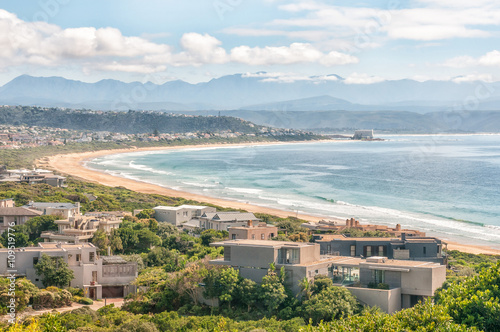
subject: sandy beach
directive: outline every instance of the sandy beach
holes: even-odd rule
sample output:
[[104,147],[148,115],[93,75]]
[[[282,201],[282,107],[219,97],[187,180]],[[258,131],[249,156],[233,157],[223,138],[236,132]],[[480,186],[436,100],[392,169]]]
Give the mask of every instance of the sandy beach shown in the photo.
[[[227,208],[241,209],[256,213],[264,213],[274,215],[281,217],[296,216],[296,211],[287,211],[254,205],[237,201],[215,198],[171,189],[156,185],[124,178],[112,176],[98,171],[87,168],[84,165],[85,161],[100,157],[106,155],[131,152],[179,149],[191,149],[203,147],[224,147],[231,146],[230,144],[216,144],[212,145],[180,146],[168,147],[159,147],[128,149],[104,150],[92,152],[66,154],[47,157],[41,159],[37,161],[37,167],[51,169],[59,173],[69,175],[86,181],[99,183],[103,185],[114,187],[120,186],[135,191],[144,193],[159,194],[174,197],[182,197],[186,199],[209,203]],[[448,242],[448,249],[477,254],[481,253],[492,255],[500,255],[500,250],[486,246],[466,245],[453,242]],[[309,215],[299,214],[298,217],[305,220],[316,222],[325,218]],[[252,143],[234,144],[233,146],[247,146],[269,144],[290,144],[288,143],[271,143]]]

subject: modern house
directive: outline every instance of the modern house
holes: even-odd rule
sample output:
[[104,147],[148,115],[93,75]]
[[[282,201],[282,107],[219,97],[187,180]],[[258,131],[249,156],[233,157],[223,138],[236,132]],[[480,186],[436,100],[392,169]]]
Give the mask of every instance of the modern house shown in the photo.
[[231,212],[206,212],[201,215],[200,220],[200,227],[203,229],[208,229],[223,230],[228,231],[232,227],[253,226],[257,226],[261,220],[255,217],[255,214],[251,213],[233,211]]
[[[300,293],[299,281],[305,278],[312,280],[315,276],[323,275],[331,277],[335,285],[345,287],[353,293],[359,301],[367,305],[376,306],[389,313],[413,306],[420,300],[434,295],[435,290],[441,287],[446,278],[446,266],[431,262],[400,260],[393,260],[383,257],[372,257],[365,259],[353,257],[320,255],[320,245],[315,243],[301,243],[277,241],[247,240],[230,240],[225,242],[212,243],[211,246],[224,246],[224,258],[209,261],[213,264],[230,266],[240,271],[241,275],[256,282],[260,282],[267,272],[270,263],[274,263],[278,271],[283,266],[286,273],[286,282],[294,294]],[[371,285],[381,284],[388,284],[389,289],[381,289],[367,288]]]
[[56,220],[55,222],[58,226],[58,232],[42,232],[41,237],[47,242],[65,242],[77,244],[83,242],[88,242],[98,229],[110,234],[113,229],[117,229],[122,222],[122,218],[111,215],[103,215],[99,216],[97,213],[97,217],[90,215],[71,217],[69,219],[61,220]]
[[12,200],[3,200],[0,204],[5,207],[0,207],[0,235],[12,225],[22,225],[26,223],[30,219],[34,217],[42,215],[42,213],[38,211],[29,209],[24,207],[15,207]]
[[216,212],[216,209],[214,207],[204,206],[184,205],[175,207],[171,206],[159,206],[152,209],[155,211],[155,219],[159,222],[167,222],[172,224],[176,226],[182,226],[182,224],[187,222],[193,219],[201,217],[205,213]]
[[229,233],[229,239],[235,240],[236,239],[266,240],[271,240],[272,238],[277,236],[278,232],[278,228],[275,226],[267,224],[262,222],[255,226],[252,226],[250,221],[250,225],[235,227],[231,227],[228,229]]
[[32,172],[34,173],[21,175],[20,180],[20,182],[25,182],[31,184],[38,184],[42,183],[50,185],[56,187],[63,187],[65,183],[66,177],[61,176],[52,174],[41,174],[37,172]]
[[366,232],[369,231],[374,231],[383,232],[388,234],[392,236],[399,237],[404,233],[407,237],[412,236],[416,236],[425,237],[425,233],[420,231],[407,229],[402,229],[401,225],[397,224],[395,228],[383,225],[366,224],[362,224],[357,220],[353,218],[349,219],[346,219],[345,224],[340,224],[335,221],[330,221],[324,220],[317,222],[309,222],[301,224],[300,226],[316,232],[340,232],[349,229],[354,229]]
[[74,204],[72,203],[57,203],[35,202],[30,202],[26,205],[22,207],[27,208],[33,210],[42,212],[43,215],[57,215],[61,217],[66,219],[80,215],[80,203],[78,202]]
[[15,207],[15,203],[13,199],[11,198],[7,199],[4,199],[0,200],[0,208],[10,208]]
[[390,259],[430,261],[442,264],[446,261],[446,257],[442,251],[446,243],[439,239],[432,237],[406,237],[404,232],[400,238],[372,237],[364,237],[358,238],[341,235],[327,235],[321,234],[313,235],[313,239],[320,245],[320,253],[323,255],[333,255],[357,257],[364,257],[379,256],[386,257]]
[[17,276],[24,276],[30,280],[38,287],[43,287],[40,276],[36,274],[34,266],[41,258],[43,254],[53,257],[61,257],[67,263],[69,267],[74,273],[74,278],[69,285],[73,287],[83,288],[86,296],[93,299],[109,298],[114,297],[122,297],[127,295],[132,292],[135,292],[135,287],[129,284],[137,277],[137,262],[127,262],[119,257],[99,257],[96,247],[89,243],[74,244],[56,243],[39,243],[38,247],[17,248],[14,252],[15,258],[14,262],[16,266],[7,266],[9,251],[8,249],[0,249],[0,275],[5,276],[10,275],[12,269]]

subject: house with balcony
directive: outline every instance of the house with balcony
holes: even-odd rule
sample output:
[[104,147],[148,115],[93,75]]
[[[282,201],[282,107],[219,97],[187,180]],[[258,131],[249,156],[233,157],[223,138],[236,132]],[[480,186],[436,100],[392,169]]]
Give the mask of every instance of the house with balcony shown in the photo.
[[420,237],[416,236],[408,237],[403,233],[400,238],[378,237],[350,237],[343,234],[337,235],[333,235],[317,234],[313,235],[314,241],[320,245],[320,253],[323,255],[335,255],[357,257],[364,257],[379,256],[386,257],[390,259],[430,261],[442,264],[446,264],[446,255],[442,252],[446,247],[446,243],[437,238],[431,237]]
[[[316,243],[302,243],[278,241],[246,240],[230,240],[211,244],[211,246],[224,246],[224,258],[211,260],[210,264],[230,266],[238,270],[241,276],[260,283],[266,274],[270,263],[274,263],[277,269],[284,267],[286,275],[286,285],[297,295],[300,291],[299,282],[304,278],[311,280],[318,276],[327,276],[331,278],[335,285],[345,287],[354,294],[361,303],[371,306],[377,306],[389,313],[413,306],[420,300],[434,295],[435,290],[441,287],[446,278],[446,266],[436,263],[430,262],[389,259],[385,257],[371,257],[367,258],[324,255],[320,255],[320,245]],[[377,289],[368,287],[380,284],[386,284],[389,289]]]
[[31,201],[26,205],[22,207],[36,211],[40,211],[44,215],[56,215],[66,219],[80,215],[80,202],[72,203],[65,203],[49,202],[51,203],[43,202],[35,202]]
[[152,209],[155,211],[155,219],[159,222],[167,222],[172,224],[175,226],[181,226],[185,223],[190,221],[193,219],[198,219],[205,213],[217,212],[214,207],[205,206],[183,205],[180,206],[158,206]]
[[135,291],[135,286],[129,284],[137,277],[137,262],[127,262],[119,257],[99,257],[96,247],[90,243],[71,244],[58,242],[60,243],[39,243],[37,247],[18,248],[14,250],[14,254],[15,258],[13,266],[8,266],[9,249],[0,249],[0,276],[7,276],[15,270],[15,276],[23,276],[30,280],[37,286],[43,288],[41,277],[36,274],[34,266],[41,258],[43,254],[53,257],[60,257],[67,263],[69,267],[74,273],[74,278],[69,285],[73,287],[83,288],[85,296],[93,299],[97,299],[117,297],[123,297]]
[[255,217],[256,216],[252,213],[233,211],[228,212],[206,212],[201,215],[199,219],[200,221],[200,228],[205,229],[209,229],[222,230],[229,231],[229,228],[233,227],[254,226],[258,226],[261,220]]
[[65,242],[77,244],[83,242],[87,242],[93,238],[94,234],[97,230],[101,230],[109,234],[114,229],[119,228],[123,218],[112,214],[96,214],[95,213],[88,215],[71,217],[64,220],[56,220],[55,223],[58,227],[58,232],[42,232],[41,237],[46,242]]

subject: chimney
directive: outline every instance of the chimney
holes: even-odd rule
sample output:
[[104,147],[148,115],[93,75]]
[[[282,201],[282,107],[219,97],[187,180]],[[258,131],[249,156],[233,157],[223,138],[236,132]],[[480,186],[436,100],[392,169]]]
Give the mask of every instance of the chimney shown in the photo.
[[250,220],[247,221],[247,226],[250,227],[252,226],[252,221]]
[[401,231],[401,226],[402,225],[398,224],[396,226],[396,231]]

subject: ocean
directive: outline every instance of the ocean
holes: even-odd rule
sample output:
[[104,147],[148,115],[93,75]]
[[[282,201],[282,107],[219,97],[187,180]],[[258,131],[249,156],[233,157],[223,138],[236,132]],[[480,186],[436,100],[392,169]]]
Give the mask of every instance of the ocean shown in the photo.
[[480,244],[500,247],[500,135],[428,135],[424,136],[382,136],[386,141],[341,141],[272,145],[213,147],[179,150],[127,153],[101,157],[88,162],[86,166],[114,175],[156,184],[174,189],[215,197],[234,200],[291,211],[291,215],[309,214],[331,218],[357,218],[360,222],[395,226],[398,222],[404,228],[417,229],[439,237],[467,244]]

